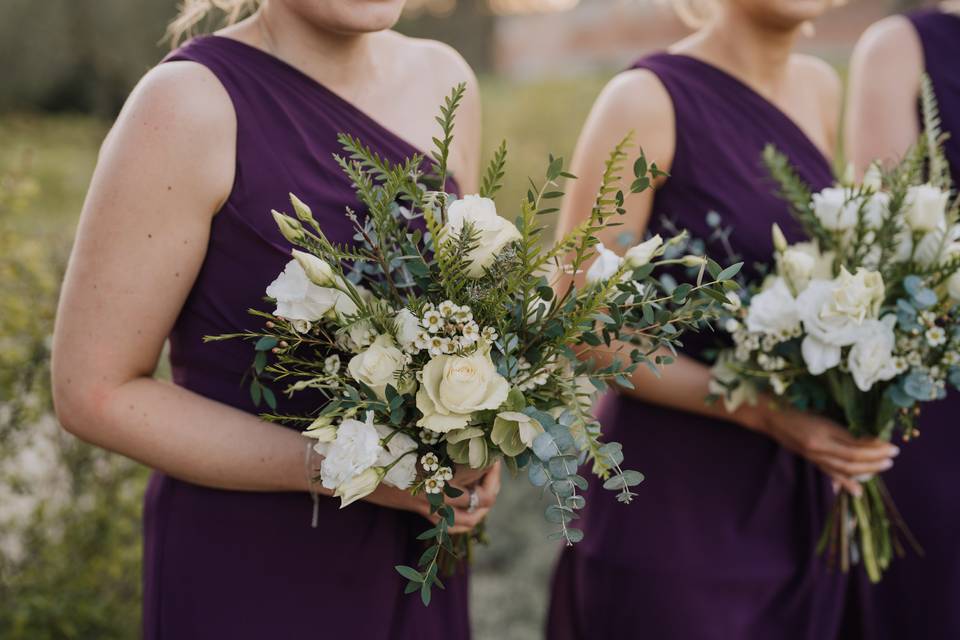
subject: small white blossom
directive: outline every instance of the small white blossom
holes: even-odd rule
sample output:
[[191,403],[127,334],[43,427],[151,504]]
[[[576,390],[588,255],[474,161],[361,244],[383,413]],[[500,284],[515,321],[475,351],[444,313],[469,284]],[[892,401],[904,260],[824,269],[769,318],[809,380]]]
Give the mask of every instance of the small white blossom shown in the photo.
[[440,494],[443,490],[445,484],[444,480],[435,476],[431,476],[424,480],[424,488],[426,493],[431,494]]
[[[430,445],[437,444],[443,436],[440,433],[432,431],[428,429],[421,429],[419,433],[419,440],[425,444]],[[418,371],[418,380],[423,381],[419,378],[422,374],[422,371]]]
[[433,472],[439,470],[439,458],[432,452],[428,452],[421,457],[420,462],[424,470],[428,472]]
[[947,335],[943,328],[935,325],[926,331],[925,336],[928,344],[933,347],[944,345],[947,339]]
[[462,323],[467,323],[473,321],[473,314],[471,309],[468,305],[463,305],[458,308],[454,313],[453,317],[457,322]]
[[439,311],[431,309],[425,312],[422,320],[421,321],[421,325],[431,333],[437,333],[444,325],[444,319]]
[[429,333],[425,331],[421,331],[417,336],[414,342],[414,345],[418,351],[421,350],[427,349],[430,347],[432,338]]
[[443,355],[447,346],[449,345],[449,339],[441,336],[431,336],[428,349],[430,355],[433,356]]
[[455,303],[450,300],[445,300],[437,306],[437,311],[441,314],[443,318],[450,318],[458,311],[458,307]]
[[499,336],[496,330],[492,326],[484,327],[481,333],[482,336],[486,341],[491,343],[497,340]]
[[770,377],[770,383],[773,390],[776,395],[780,396],[784,394],[789,386],[785,380],[781,376],[775,375]]
[[908,364],[912,367],[919,367],[923,364],[923,360],[922,356],[919,351],[910,351],[906,356],[906,360]]
[[339,372],[341,365],[340,357],[336,354],[328,357],[324,360],[324,372],[329,375],[334,375]]
[[894,358],[893,365],[896,375],[900,375],[908,370],[909,366],[906,359],[899,356]]
[[480,330],[479,325],[471,320],[462,326],[461,333],[463,339],[462,342],[468,345],[475,343],[480,339]]
[[453,479],[454,475],[452,468],[448,466],[445,466],[438,469],[436,475],[444,481],[447,482]]
[[943,357],[943,363],[947,366],[954,366],[960,363],[960,354],[954,351],[950,351],[945,353]]

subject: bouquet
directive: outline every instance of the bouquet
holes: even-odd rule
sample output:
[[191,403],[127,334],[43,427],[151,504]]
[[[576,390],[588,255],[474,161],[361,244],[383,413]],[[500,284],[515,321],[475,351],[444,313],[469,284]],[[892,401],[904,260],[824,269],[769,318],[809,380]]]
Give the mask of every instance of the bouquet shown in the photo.
[[[327,239],[307,204],[290,195],[294,215],[272,212],[283,235],[294,247],[291,260],[265,293],[276,305],[272,312],[250,310],[264,325],[256,330],[208,339],[245,338],[255,343],[249,388],[255,403],[267,403],[266,419],[298,426],[323,458],[317,479],[346,505],[372,493],[381,483],[427,496],[437,523],[418,537],[428,543],[416,567],[395,567],[428,605],[441,561],[460,557],[465,541],[449,534],[455,515],[444,499],[462,494],[451,484],[458,466],[482,470],[500,459],[515,472],[524,468],[531,482],[552,496],[544,517],[559,528],[552,536],[572,544],[584,533],[572,526],[587,486],[577,467],[587,460],[623,502],[629,502],[642,474],[624,467],[620,444],[601,441],[599,426],[589,413],[593,396],[610,383],[630,386],[629,375],[641,364],[655,368],[670,358],[653,353],[717,314],[739,264],[724,269],[700,256],[681,259],[701,265],[698,281],[662,291],[650,275],[668,245],[658,236],[631,248],[622,260],[593,237],[623,213],[623,193],[617,186],[630,138],[619,143],[608,159],[599,193],[589,219],[551,246],[544,246],[544,219],[557,210],[549,204],[562,196],[560,180],[572,177],[553,156],[541,184],[532,183],[513,221],[500,216],[492,199],[505,175],[506,145],[501,143],[484,175],[480,193],[459,198],[443,189],[456,112],[464,90],[460,85],[448,97],[438,119],[443,132],[429,161],[419,154],[394,165],[348,134],[338,137],[345,152],[335,158],[352,183],[367,215],[345,211],[356,231],[355,242],[343,247]],[[306,390],[320,391],[324,398],[309,415],[279,415],[273,386],[290,395]],[[634,164],[631,191],[642,192],[663,172],[641,155]],[[577,351],[620,350],[624,356],[601,368]],[[582,288],[570,278],[592,261]]]
[[[925,137],[899,165],[884,173],[874,164],[860,184],[847,183],[813,194],[795,175],[784,156],[768,147],[764,158],[810,241],[789,245],[777,225],[772,229],[776,250],[772,270],[763,281],[748,288],[747,300],[722,323],[732,335],[734,347],[720,353],[714,372],[713,390],[733,406],[764,391],[798,408],[826,414],[846,426],[854,436],[890,440],[896,431],[906,440],[915,435],[920,403],[945,398],[947,383],[960,387],[960,234],[957,198],[953,199],[933,95],[927,82],[924,88]],[[827,552],[832,565],[839,555],[843,571],[860,557],[871,580],[877,582],[895,554],[903,555],[905,540],[917,547],[894,507],[880,477],[862,478],[863,496],[839,495],[819,545],[819,553]]]

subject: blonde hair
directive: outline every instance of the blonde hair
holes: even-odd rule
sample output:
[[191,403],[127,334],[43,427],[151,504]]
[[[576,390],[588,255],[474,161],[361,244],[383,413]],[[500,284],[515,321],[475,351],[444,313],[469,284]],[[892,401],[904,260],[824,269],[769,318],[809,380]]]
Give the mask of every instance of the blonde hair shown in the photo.
[[168,25],[166,35],[173,47],[195,34],[199,25],[203,24],[215,11],[223,14],[222,23],[226,25],[233,24],[256,10],[260,4],[260,0],[181,0],[178,14]]

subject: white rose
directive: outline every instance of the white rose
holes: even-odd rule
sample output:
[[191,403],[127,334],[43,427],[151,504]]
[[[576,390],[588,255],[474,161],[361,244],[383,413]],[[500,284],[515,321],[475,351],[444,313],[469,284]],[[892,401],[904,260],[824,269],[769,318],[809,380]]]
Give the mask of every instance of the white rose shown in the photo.
[[314,447],[324,458],[320,467],[322,485],[328,489],[335,489],[348,480],[358,475],[375,464],[382,449],[378,433],[373,423],[373,413],[368,413],[366,422],[350,418],[342,421],[337,431],[336,439],[330,443],[319,443]]
[[628,266],[634,270],[649,263],[657,253],[663,242],[662,237],[658,234],[649,239],[627,250],[624,257]]
[[849,193],[846,189],[838,187],[827,188],[812,196],[812,203],[815,215],[826,229],[833,231],[841,231],[852,228],[857,224],[858,207],[856,202],[849,200]]
[[294,249],[292,252],[293,257],[299,264],[304,271],[308,278],[312,283],[322,287],[327,287],[335,282],[335,275],[331,266],[325,261],[309,253]]
[[897,374],[893,353],[896,341],[893,327],[896,322],[896,316],[888,315],[881,320],[869,320],[862,325],[859,336],[849,352],[848,363],[850,371],[858,388],[864,392],[869,391],[876,382],[893,378]]
[[386,484],[401,489],[407,489],[413,484],[416,478],[416,471],[417,455],[408,453],[417,451],[417,444],[411,437],[404,433],[396,431],[390,427],[377,424],[376,428],[382,441],[386,441],[386,448],[381,447],[381,452],[376,463],[380,467],[386,467],[396,462],[386,473],[384,480]]
[[489,268],[506,245],[521,239],[521,234],[512,223],[498,215],[493,200],[475,195],[468,195],[450,204],[447,213],[447,230],[454,237],[459,237],[465,223],[469,222],[478,238],[477,246],[468,256],[471,263],[468,273],[471,278],[478,278],[484,275],[484,268]]
[[347,369],[353,379],[370,387],[381,399],[385,399],[385,390],[388,385],[393,385],[400,393],[407,393],[412,391],[412,380],[405,378],[402,382],[398,381],[398,375],[403,371],[405,364],[405,357],[389,335],[379,335],[367,349],[356,355],[349,361]]
[[750,302],[745,323],[749,331],[775,335],[784,335],[794,330],[800,322],[800,318],[796,302],[785,282],[782,278],[776,278],[771,285],[762,292],[754,296]]
[[407,308],[402,308],[394,317],[394,322],[396,338],[399,345],[403,348],[407,349],[411,348],[422,330],[419,319]]
[[342,294],[338,290],[318,286],[310,281],[299,262],[295,259],[288,262],[284,270],[266,289],[266,295],[276,301],[274,315],[291,320],[316,321],[328,314],[334,308]]
[[447,355],[435,356],[422,370],[422,384],[416,396],[417,407],[423,414],[417,425],[435,432],[444,433],[467,426],[474,412],[485,409],[497,409],[506,399],[509,388],[508,381],[497,372],[488,352],[480,350],[467,357]]
[[791,247],[782,253],[780,260],[780,265],[782,274],[786,280],[790,283],[795,291],[801,291],[806,287],[810,280],[816,267],[816,259],[807,252],[801,249]]
[[905,219],[910,228],[915,231],[932,231],[941,227],[944,223],[949,194],[930,184],[911,186],[908,190],[905,205]]
[[606,248],[603,243],[599,243],[595,246],[597,254],[595,260],[586,273],[586,279],[588,283],[595,283],[607,280],[613,276],[619,269],[623,260],[620,256]]
[[880,273],[862,268],[858,268],[855,274],[851,274],[842,266],[841,272],[835,280],[830,303],[822,310],[822,314],[848,317],[854,319],[858,325],[869,317],[876,317],[885,296],[884,282]]

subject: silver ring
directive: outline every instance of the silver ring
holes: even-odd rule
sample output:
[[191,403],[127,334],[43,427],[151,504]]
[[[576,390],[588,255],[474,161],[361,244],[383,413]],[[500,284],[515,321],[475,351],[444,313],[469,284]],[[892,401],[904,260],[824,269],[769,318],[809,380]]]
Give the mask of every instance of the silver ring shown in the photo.
[[468,493],[469,501],[467,511],[468,513],[472,513],[476,511],[479,506],[480,501],[477,493],[475,489],[470,489]]

